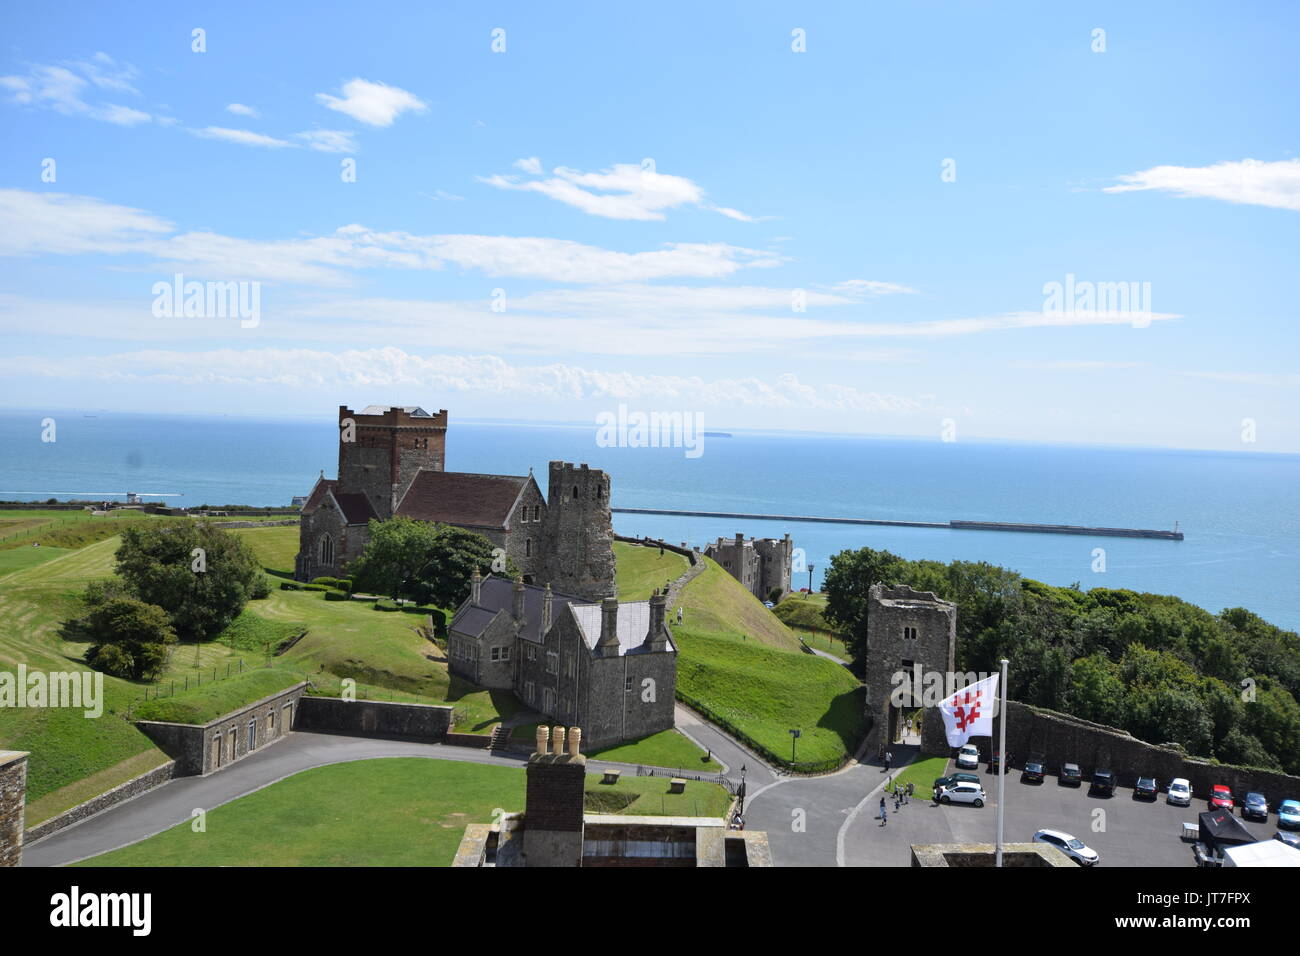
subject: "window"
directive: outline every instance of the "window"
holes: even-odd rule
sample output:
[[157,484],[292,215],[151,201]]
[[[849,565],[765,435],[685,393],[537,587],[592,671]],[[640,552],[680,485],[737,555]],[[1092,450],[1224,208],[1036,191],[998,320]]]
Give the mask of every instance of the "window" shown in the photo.
[[534,517],[534,521],[540,521],[540,505],[536,505],[533,509]]
[[256,747],[256,719],[248,721],[247,732],[247,750],[252,752]]
[[624,686],[625,693],[630,693],[633,689],[633,678],[630,676],[625,677]]
[[491,661],[498,662],[496,661],[506,662],[510,660],[510,646],[492,646],[490,656]]
[[903,639],[912,641],[917,640],[918,633],[916,627],[906,626],[903,629]]
[[520,519],[522,523],[527,523],[529,520],[529,509],[526,505],[522,510],[521,519]]
[[542,708],[545,713],[552,713],[555,709],[555,693],[553,689],[549,688],[545,688],[543,692],[543,704]]
[[530,558],[531,554],[531,538],[527,538],[525,542],[525,556]]
[[321,538],[319,546],[319,557],[321,565],[333,565],[334,561],[334,544],[330,535],[326,534]]
[[576,501],[578,499],[579,495],[578,487],[574,485],[573,490],[573,497]]
[[527,660],[531,662],[536,660],[536,648],[531,646],[526,649]]
[[571,678],[575,677],[575,658],[572,656],[567,656],[565,662],[565,676]]
[[547,652],[546,669],[547,673],[554,674],[558,672],[558,653],[554,652]]
[[536,699],[535,684],[533,681],[526,681],[524,685],[525,695],[525,699],[530,703],[534,703]]

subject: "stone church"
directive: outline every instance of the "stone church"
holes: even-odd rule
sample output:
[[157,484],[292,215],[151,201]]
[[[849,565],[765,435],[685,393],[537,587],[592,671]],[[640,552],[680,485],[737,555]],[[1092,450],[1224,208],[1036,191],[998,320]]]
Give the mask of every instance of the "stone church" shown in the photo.
[[415,406],[393,407],[372,405],[359,412],[339,406],[338,478],[319,478],[301,510],[300,549],[295,562],[295,578],[304,582],[320,576],[342,576],[369,540],[369,521],[397,516],[457,526],[482,535],[511,558],[525,583],[547,582],[561,592],[592,603],[616,593],[609,478],[603,471],[560,461],[550,461],[547,494],[544,498],[531,472],[523,477],[445,471],[447,410],[432,413]]

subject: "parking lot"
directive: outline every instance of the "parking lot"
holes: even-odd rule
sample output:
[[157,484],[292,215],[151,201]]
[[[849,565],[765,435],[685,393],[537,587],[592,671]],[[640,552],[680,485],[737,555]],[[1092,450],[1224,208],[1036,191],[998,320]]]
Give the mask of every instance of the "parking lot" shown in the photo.
[[[1100,866],[1193,866],[1192,842],[1181,839],[1182,822],[1196,823],[1199,813],[1209,810],[1206,795],[1196,795],[1190,807],[1168,806],[1163,792],[1153,801],[1133,798],[1132,788],[1119,787],[1112,797],[1090,796],[1086,780],[1080,787],[1061,786],[1053,774],[1040,783],[1022,783],[1019,770],[1006,774],[1005,841],[1028,842],[1036,831],[1047,827],[1072,834],[1100,853]],[[895,812],[892,797],[888,801],[888,824],[882,828],[876,816],[876,799],[851,823],[845,841],[845,864],[852,866],[909,866],[911,844],[975,842],[994,842],[996,834],[997,779],[984,764],[978,773],[989,800],[982,809],[966,805],[936,806],[927,794],[918,793],[912,801]],[[1267,823],[1242,820],[1239,806],[1233,813],[1259,840],[1271,839],[1278,829],[1274,812]],[[1272,807],[1292,794],[1266,794]],[[947,773],[954,771],[950,760]]]

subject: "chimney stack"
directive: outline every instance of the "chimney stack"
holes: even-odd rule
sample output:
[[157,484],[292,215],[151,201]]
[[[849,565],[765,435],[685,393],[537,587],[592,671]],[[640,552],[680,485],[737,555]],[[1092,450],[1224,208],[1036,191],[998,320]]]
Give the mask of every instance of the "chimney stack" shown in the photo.
[[477,606],[481,604],[481,590],[482,578],[477,568],[475,568],[471,577],[471,604]]
[[657,589],[649,600],[650,618],[648,630],[644,640],[644,646],[649,650],[665,650],[667,646],[665,634],[666,596]]
[[555,757],[564,756],[565,748],[566,732],[564,727],[560,726],[555,726],[551,735],[553,751],[552,752]]
[[568,752],[570,757],[578,757],[580,754],[580,748],[582,732],[580,728],[575,726],[569,729],[568,740]]
[[550,583],[548,582],[543,596],[541,629],[543,637],[550,629],[552,624],[553,604],[553,595]]
[[513,589],[513,616],[516,622],[521,622],[524,620],[525,596],[525,589],[521,575],[515,578]]
[[617,598],[613,597],[605,597],[600,604],[602,613],[600,637],[597,646],[597,652],[617,656],[619,651],[619,642],[617,632],[617,625],[619,605]]
[[549,745],[549,728],[544,724],[539,724],[536,729],[536,755],[540,755],[544,756],[547,753]]

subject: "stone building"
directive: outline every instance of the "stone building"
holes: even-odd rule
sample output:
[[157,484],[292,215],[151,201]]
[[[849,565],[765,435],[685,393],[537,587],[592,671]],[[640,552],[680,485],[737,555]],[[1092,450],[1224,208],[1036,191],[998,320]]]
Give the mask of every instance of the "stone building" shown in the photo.
[[400,517],[452,525],[481,534],[513,560],[526,582],[543,580],[592,601],[616,592],[609,478],[603,471],[560,461],[549,462],[548,494],[544,498],[532,475],[510,476],[445,471],[447,412],[430,413],[419,407],[368,406],[359,413],[340,405],[338,479],[319,478],[301,511],[300,548],[295,564],[295,577],[304,582],[320,576],[342,576],[370,539],[369,521]]
[[448,659],[450,672],[482,687],[512,690],[525,705],[560,723],[586,727],[590,745],[599,747],[673,728],[677,652],[665,619],[666,598],[658,592],[647,601],[621,602],[610,596],[595,604],[578,596],[494,576],[482,579],[475,573],[469,598],[456,611],[449,625]]
[[[868,751],[883,755],[887,745],[898,737],[901,710],[922,706],[922,700],[913,698],[912,691],[917,690],[915,679],[905,684],[906,690],[900,697],[903,707],[896,706],[892,696],[899,674],[915,677],[919,665],[920,673],[940,672],[946,676],[954,671],[956,632],[956,606],[929,592],[915,591],[905,584],[894,587],[878,583],[871,586],[868,593],[867,638],[865,662],[866,711],[871,724],[867,739]],[[923,709],[921,752],[937,754],[949,752],[941,715],[935,706]]]
[[27,752],[0,750],[0,867],[17,867],[21,863],[24,828],[27,764]]
[[782,597],[790,591],[793,559],[793,543],[788,533],[782,538],[746,539],[742,533],[737,533],[733,540],[720,537],[706,547],[705,554],[716,561],[760,600],[767,601],[774,589],[779,589]]

